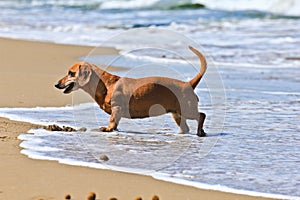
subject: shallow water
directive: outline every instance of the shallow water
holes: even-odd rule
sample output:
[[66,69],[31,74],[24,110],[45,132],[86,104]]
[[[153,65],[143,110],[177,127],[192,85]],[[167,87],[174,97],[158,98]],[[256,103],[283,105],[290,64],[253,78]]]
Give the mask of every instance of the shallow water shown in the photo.
[[[205,127],[209,136],[205,138],[200,138],[195,135],[196,122],[190,121],[191,133],[187,135],[177,135],[178,129],[170,115],[138,120],[121,119],[118,132],[108,133],[102,133],[91,130],[107,124],[109,117],[94,104],[84,104],[74,107],[57,108],[9,109],[0,109],[0,115],[43,124],[51,124],[68,125],[78,127],[87,127],[88,131],[84,133],[68,133],[50,132],[43,130],[32,130],[33,135],[21,135],[23,153],[33,158],[58,160],[65,163],[85,162],[81,165],[93,166],[96,162],[105,168],[122,170],[148,174],[161,174],[165,177],[174,178],[212,185],[220,185],[235,189],[265,193],[300,196],[299,189],[300,182],[299,167],[300,143],[299,128],[300,93],[297,87],[299,81],[284,77],[294,77],[294,68],[283,68],[280,77],[273,67],[258,67],[254,70],[245,68],[237,68],[225,66],[220,66],[219,70],[222,76],[226,92],[226,104],[217,109],[226,111],[225,122],[217,131],[211,124],[214,120],[213,108],[208,89],[203,84],[196,91],[201,100],[200,109],[207,113],[208,117]],[[104,163],[98,159],[103,153],[111,159]],[[274,80],[269,78],[274,76],[279,77]],[[76,94],[72,97],[76,100]]]
[[[205,2],[209,9],[183,10],[170,10],[172,1],[156,1],[171,3],[164,7],[154,4],[131,8],[115,7],[126,4],[102,3],[105,1],[91,1],[90,5],[83,1],[56,1],[40,1],[0,1],[0,36],[8,37],[76,44],[113,46],[121,49],[121,56],[98,56],[96,51],[79,59],[99,64],[127,67],[125,71],[115,73],[122,76],[140,77],[152,75],[159,75],[188,80],[196,74],[199,68],[198,62],[188,50],[187,45],[202,46],[202,50],[208,58],[208,71],[196,91],[200,99],[199,109],[204,111],[207,115],[205,126],[209,136],[205,138],[199,138],[195,136],[196,122],[190,121],[191,133],[187,135],[177,135],[178,130],[170,115],[140,120],[122,120],[118,132],[105,134],[90,130],[107,124],[109,116],[92,104],[60,108],[0,109],[0,116],[43,124],[55,124],[89,128],[86,133],[72,133],[50,132],[43,130],[31,130],[32,134],[21,134],[23,153],[33,158],[58,160],[64,163],[132,172],[151,175],[157,178],[207,188],[222,190],[243,193],[241,190],[266,193],[289,195],[296,199],[300,197],[300,153],[300,123],[300,91],[299,87],[300,67],[299,49],[300,41],[298,3],[289,8],[284,1],[260,1],[252,0],[253,10],[245,10],[245,4],[240,1],[233,3],[226,0],[218,1],[214,4],[209,1]],[[98,159],[102,153],[111,159],[104,163]],[[83,93],[76,93],[73,97],[76,105]],[[134,29],[134,27],[143,27],[143,29]]]

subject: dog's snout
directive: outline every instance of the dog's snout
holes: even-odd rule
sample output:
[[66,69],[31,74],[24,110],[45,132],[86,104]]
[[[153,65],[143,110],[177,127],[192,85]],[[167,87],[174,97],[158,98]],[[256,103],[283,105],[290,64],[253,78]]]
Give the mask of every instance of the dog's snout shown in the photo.
[[54,85],[55,87],[59,89],[63,89],[63,87],[58,83]]

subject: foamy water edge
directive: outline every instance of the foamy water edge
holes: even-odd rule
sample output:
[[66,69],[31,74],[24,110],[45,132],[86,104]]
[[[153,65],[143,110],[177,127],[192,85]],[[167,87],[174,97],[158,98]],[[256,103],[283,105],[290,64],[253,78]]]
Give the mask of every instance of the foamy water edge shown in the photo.
[[[279,199],[300,200],[300,197],[290,196],[275,194],[264,193],[252,191],[242,190],[231,188],[225,186],[219,185],[212,185],[191,181],[185,180],[178,178],[170,177],[169,175],[157,172],[145,170],[128,168],[95,163],[83,162],[73,160],[65,159],[60,159],[52,158],[44,156],[35,155],[29,150],[23,149],[20,153],[25,155],[32,159],[41,160],[57,161],[58,163],[73,166],[86,167],[99,169],[104,170],[109,170],[118,172],[122,172],[140,175],[150,176],[155,179],[159,180],[173,183],[181,185],[189,186],[205,190],[208,190],[224,192],[257,197],[261,197]],[[22,140],[25,138],[20,135],[18,139]],[[19,146],[23,148],[26,147],[22,145],[23,141]]]
[[[259,197],[272,198],[277,199],[281,199],[300,200],[300,197],[284,195],[267,193],[258,192],[239,189],[231,188],[221,185],[213,185],[181,179],[178,177],[171,177],[170,175],[154,171],[155,170],[145,170],[130,168],[113,166],[99,163],[94,163],[78,161],[70,159],[62,159],[39,155],[27,149],[26,142],[27,134],[31,134],[35,132],[36,129],[31,129],[25,134],[21,133],[17,138],[24,141],[20,143],[20,147],[23,148],[20,153],[32,159],[39,160],[57,161],[58,163],[73,166],[86,167],[99,169],[104,170],[108,170],[128,173],[140,175],[146,175],[158,180],[169,182],[182,185],[189,186],[205,190],[219,191],[222,192]],[[4,117],[9,119],[14,120],[31,123],[37,123],[37,121],[16,115],[0,112],[1,117]],[[1,108],[0,111],[10,110],[14,109],[17,110],[23,108]],[[38,123],[45,126],[50,123],[48,121],[44,123]],[[58,107],[46,108],[49,109],[59,109]],[[67,107],[68,109],[72,109],[72,107]],[[60,108],[66,108],[65,106]]]

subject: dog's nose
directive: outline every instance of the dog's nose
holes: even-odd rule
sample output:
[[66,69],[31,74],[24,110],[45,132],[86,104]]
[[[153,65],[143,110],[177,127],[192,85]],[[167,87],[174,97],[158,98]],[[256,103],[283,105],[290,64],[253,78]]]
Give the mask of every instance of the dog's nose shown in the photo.
[[63,89],[62,88],[58,82],[56,85],[55,83],[55,87],[59,89]]

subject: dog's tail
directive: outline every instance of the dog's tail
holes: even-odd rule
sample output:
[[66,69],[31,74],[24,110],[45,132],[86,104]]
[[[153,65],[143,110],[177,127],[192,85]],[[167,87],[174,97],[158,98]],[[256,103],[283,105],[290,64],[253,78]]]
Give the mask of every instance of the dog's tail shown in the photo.
[[198,56],[200,60],[201,66],[200,72],[191,80],[189,82],[193,89],[195,89],[195,88],[198,84],[203,76],[207,68],[207,63],[205,57],[196,49],[191,46],[189,46],[189,49]]

